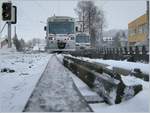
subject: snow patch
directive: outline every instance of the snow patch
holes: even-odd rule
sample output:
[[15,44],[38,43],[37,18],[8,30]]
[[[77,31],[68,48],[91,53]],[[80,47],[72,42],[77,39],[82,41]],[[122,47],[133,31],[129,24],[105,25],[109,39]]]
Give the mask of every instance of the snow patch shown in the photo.
[[5,50],[0,50],[0,70],[3,68],[7,67],[8,68],[13,69],[16,71],[13,73],[2,73],[0,72],[0,112],[21,112],[24,108],[24,107],[36,84],[43,72],[46,66],[51,55],[45,54],[26,54],[20,53],[7,49]]

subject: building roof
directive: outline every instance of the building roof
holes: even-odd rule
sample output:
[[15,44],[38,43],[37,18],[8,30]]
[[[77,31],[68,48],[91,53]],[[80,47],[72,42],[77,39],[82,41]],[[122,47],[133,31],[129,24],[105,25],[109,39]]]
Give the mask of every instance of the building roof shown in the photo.
[[141,24],[147,23],[147,14],[143,14],[143,15],[128,23],[128,27],[131,28],[137,27],[139,25],[143,25]]

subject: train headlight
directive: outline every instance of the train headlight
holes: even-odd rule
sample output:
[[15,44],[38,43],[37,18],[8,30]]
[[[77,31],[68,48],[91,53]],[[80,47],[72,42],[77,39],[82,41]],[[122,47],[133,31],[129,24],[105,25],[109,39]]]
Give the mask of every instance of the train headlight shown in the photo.
[[69,38],[68,36],[67,40],[71,40],[70,36]]
[[55,40],[55,38],[53,37],[49,37],[49,40]]

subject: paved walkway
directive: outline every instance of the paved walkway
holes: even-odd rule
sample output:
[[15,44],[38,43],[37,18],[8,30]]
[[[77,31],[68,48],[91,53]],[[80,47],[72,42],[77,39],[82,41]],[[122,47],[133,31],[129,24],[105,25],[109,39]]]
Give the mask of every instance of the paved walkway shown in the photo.
[[55,56],[52,56],[47,66],[47,67],[42,76],[34,91],[29,100],[26,107],[25,107],[24,111],[35,112],[86,112],[90,111],[90,110],[87,104],[78,93],[74,87],[72,79],[68,72],[59,61],[58,62]]

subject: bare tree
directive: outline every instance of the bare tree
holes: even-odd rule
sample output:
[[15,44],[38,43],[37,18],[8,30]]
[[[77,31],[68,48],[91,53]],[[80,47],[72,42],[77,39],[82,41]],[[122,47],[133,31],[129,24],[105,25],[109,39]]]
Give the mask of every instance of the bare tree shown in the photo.
[[13,38],[13,42],[15,46],[17,51],[21,51],[22,50],[20,41],[18,39],[17,35],[15,34]]
[[21,49],[24,50],[26,45],[25,41],[23,40],[25,39],[20,39]]
[[114,42],[113,40],[114,44],[113,43],[114,47],[121,47],[120,36],[120,31],[118,31],[115,36],[114,38]]
[[104,15],[103,11],[98,8],[94,3],[93,1],[79,1],[77,5],[77,8],[75,10],[79,18],[80,19],[78,20],[83,22],[82,26],[83,28],[83,32],[89,32],[91,39],[91,44],[94,48],[96,46],[96,42],[100,39],[98,38],[102,38],[102,35],[103,29],[105,26],[105,22]]
[[33,38],[32,41],[33,46],[34,46],[38,43],[38,39],[37,38]]
[[28,48],[32,48],[33,46],[32,41],[30,39],[28,42],[27,40],[26,47]]

